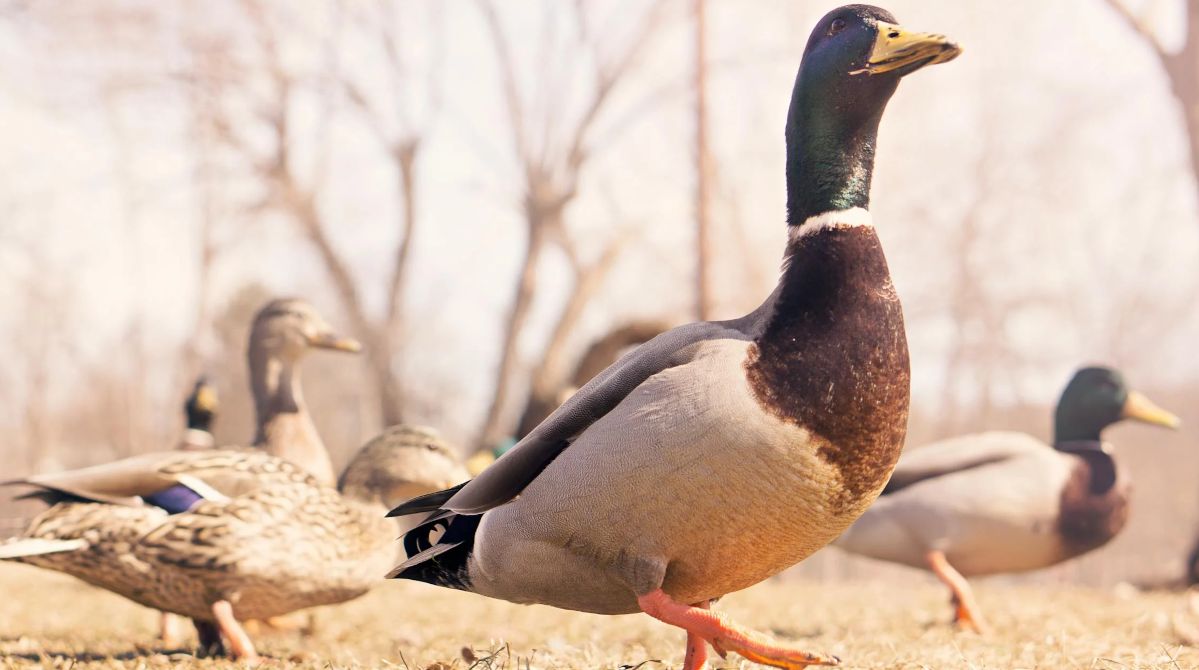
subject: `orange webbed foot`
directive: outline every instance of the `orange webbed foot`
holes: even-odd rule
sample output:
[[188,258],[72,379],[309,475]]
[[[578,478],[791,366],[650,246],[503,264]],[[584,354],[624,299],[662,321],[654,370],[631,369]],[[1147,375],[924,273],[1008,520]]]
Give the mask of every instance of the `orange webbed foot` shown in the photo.
[[234,616],[232,605],[229,601],[221,600],[212,604],[212,610],[217,628],[228,642],[228,647],[233,658],[251,665],[258,665],[261,661],[248,634]]
[[674,601],[660,588],[638,597],[639,606],[647,614],[666,623],[680,627],[688,632],[688,651],[685,670],[695,670],[696,655],[691,652],[693,644],[698,644],[697,638],[710,644],[722,657],[729,652],[734,652],[753,662],[789,670],[799,670],[816,665],[830,666],[839,664],[839,659],[833,656],[823,656],[778,643],[767,636],[734,625],[722,614],[709,611],[705,606],[689,606]]

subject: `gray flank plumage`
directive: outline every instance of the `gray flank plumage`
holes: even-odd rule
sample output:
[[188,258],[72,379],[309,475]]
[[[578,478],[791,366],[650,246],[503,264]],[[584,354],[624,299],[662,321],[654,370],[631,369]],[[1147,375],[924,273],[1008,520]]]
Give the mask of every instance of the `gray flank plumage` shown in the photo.
[[685,350],[706,341],[725,338],[748,339],[748,333],[735,329],[742,321],[700,322],[678,327],[660,335],[630,352],[583,387],[517,445],[467,484],[444,504],[444,508],[463,514],[479,514],[511,500],[570,444],[571,440],[609,412],[648,378],[666,369],[686,362]]

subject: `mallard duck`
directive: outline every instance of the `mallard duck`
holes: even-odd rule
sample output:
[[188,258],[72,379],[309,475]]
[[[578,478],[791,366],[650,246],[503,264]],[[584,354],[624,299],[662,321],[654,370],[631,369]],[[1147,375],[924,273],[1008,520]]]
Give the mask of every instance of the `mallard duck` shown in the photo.
[[880,499],[834,544],[850,552],[933,571],[951,590],[957,626],[982,633],[986,628],[965,577],[1032,570],[1049,566],[1103,546],[1119,533],[1129,517],[1129,482],[1117,465],[1110,445],[1101,441],[1102,429],[1125,418],[1176,429],[1180,420],[1127,387],[1121,373],[1108,367],[1088,367],[1078,370],[1066,386],[1055,411],[1053,446],[1019,432],[989,432],[952,438],[904,453]]
[[454,457],[439,435],[427,429],[395,426],[366,444],[342,473],[337,490],[320,485],[316,478],[295,464],[261,452],[238,450],[176,451],[144,455],[94,467],[9,482],[36,488],[25,497],[40,498],[53,506],[34,519],[22,536],[0,546],[0,557],[63,572],[150,607],[193,618],[203,649],[223,651],[222,634],[235,657],[256,660],[254,646],[239,622],[248,619],[264,619],[303,608],[346,601],[365,593],[394,564],[396,526],[384,517],[389,502],[447,485],[442,469],[429,470],[430,455]]
[[258,312],[252,325],[247,353],[251,388],[255,403],[257,423],[254,445],[262,448],[268,453],[299,465],[312,474],[324,485],[333,486],[337,480],[329,455],[303,402],[300,380],[299,362],[308,351],[315,348],[357,353],[361,348],[357,341],[337,335],[321,315],[308,303],[298,298],[272,300]]
[[198,377],[191,392],[185,400],[184,407],[186,426],[177,448],[184,450],[210,449],[216,445],[211,430],[219,405],[219,397],[215,387],[210,384],[206,376]]
[[867,207],[879,120],[901,77],[956,56],[960,49],[943,36],[905,31],[883,9],[853,4],[828,13],[815,27],[799,67],[787,124],[788,239],[780,284],[758,309],[737,320],[688,324],[668,331],[629,353],[586,384],[517,445],[467,484],[405,503],[392,514],[432,513],[402,539],[409,558],[390,574],[506,600],[605,614],[641,612],[687,631],[686,669],[695,670],[705,664],[707,645],[785,669],[838,661],[781,644],[708,611],[710,601],[764,580],[810,555],[848,527],[880,493],[899,455],[906,429],[909,395],[909,364],[901,308]]
[[[208,381],[206,376],[200,375],[184,403],[185,429],[177,446],[179,450],[192,451],[210,449],[216,445],[211,429],[219,406],[217,391]],[[175,646],[182,637],[181,620],[170,613],[162,612],[160,619],[160,639],[166,647]]]

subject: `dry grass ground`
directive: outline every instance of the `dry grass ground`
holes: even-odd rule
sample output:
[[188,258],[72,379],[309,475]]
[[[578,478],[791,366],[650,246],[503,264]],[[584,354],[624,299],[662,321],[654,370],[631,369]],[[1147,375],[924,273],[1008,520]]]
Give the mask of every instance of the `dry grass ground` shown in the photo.
[[[1079,668],[1199,668],[1199,650],[1184,645],[1179,633],[1199,624],[1184,613],[1182,595],[981,584],[978,595],[997,632],[986,639],[950,630],[944,592],[915,572],[900,582],[820,584],[802,580],[773,581],[726,598],[719,606],[741,621],[785,639],[798,640],[812,650],[840,655],[848,668],[944,669]],[[643,664],[645,670],[679,667],[683,649],[683,634],[642,616],[602,617],[538,607],[524,607],[416,584],[393,582],[348,605],[316,611],[316,632],[305,640],[292,633],[258,639],[272,667],[304,668],[349,667],[468,669],[463,647],[482,659],[476,670],[524,670],[528,668],[618,668]],[[229,661],[194,659],[187,649],[165,650],[155,641],[155,613],[74,580],[32,568],[0,564],[0,667],[111,667],[130,668],[187,667],[233,667]],[[715,667],[751,666],[733,657]]]

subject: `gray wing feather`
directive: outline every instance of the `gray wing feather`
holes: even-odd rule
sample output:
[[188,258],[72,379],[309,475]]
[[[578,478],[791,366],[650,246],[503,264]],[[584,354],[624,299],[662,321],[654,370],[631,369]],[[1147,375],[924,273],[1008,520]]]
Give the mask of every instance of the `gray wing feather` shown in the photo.
[[689,324],[667,331],[633,350],[591,380],[512,449],[468,483],[447,501],[444,508],[462,514],[480,514],[514,498],[583,431],[614,408],[644,381],[659,372],[687,362],[691,346],[710,339],[731,338],[744,339],[746,334],[734,329],[741,322],[701,322]]
[[[142,498],[178,484],[185,484],[207,499],[236,497],[257,489],[267,476],[286,477],[277,467],[270,476],[253,467],[274,459],[262,453],[231,450],[190,451],[174,451],[145,454],[98,465],[57,473],[43,474],[1,482],[5,485],[29,486],[48,492],[57,492],[80,499],[119,505],[137,507],[143,504]],[[53,496],[46,497],[36,493],[29,497],[41,497],[53,503]]]
[[58,473],[42,474],[4,482],[5,485],[25,485],[44,490],[61,492],[82,499],[128,506],[141,506],[141,496],[164,489],[175,483],[175,479],[161,472],[160,467],[175,458],[174,452],[138,456],[117,461]]
[[920,482],[1023,456],[1032,452],[1050,448],[1032,437],[1021,433],[996,431],[953,438],[930,444],[916,449],[905,450],[882,494],[888,495]]

